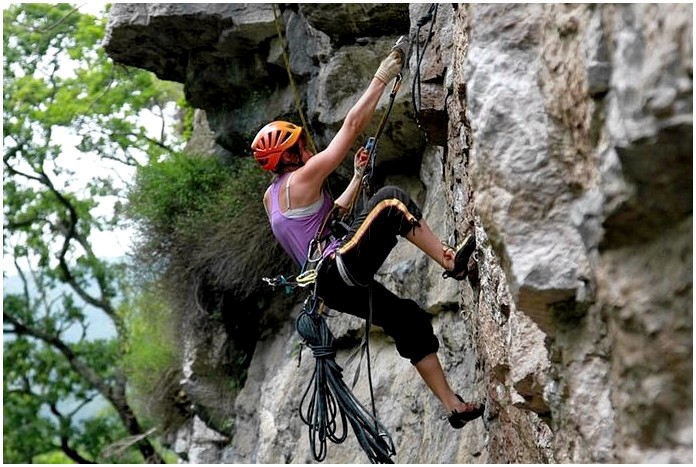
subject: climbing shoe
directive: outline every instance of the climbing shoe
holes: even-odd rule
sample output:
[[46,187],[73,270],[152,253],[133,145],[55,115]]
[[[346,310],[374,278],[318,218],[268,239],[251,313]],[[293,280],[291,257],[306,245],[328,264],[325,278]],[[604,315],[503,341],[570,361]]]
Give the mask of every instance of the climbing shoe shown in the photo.
[[475,249],[476,245],[475,236],[471,232],[465,239],[463,243],[455,250],[454,248],[444,245],[444,250],[453,250],[455,251],[454,262],[454,266],[452,270],[447,270],[442,273],[443,278],[453,278],[457,280],[464,280],[467,276],[467,269],[469,260]]
[[461,429],[469,422],[483,415],[485,408],[486,407],[482,404],[477,405],[465,403],[463,399],[457,394],[456,396],[461,402],[466,404],[470,409],[463,412],[458,412],[453,409],[452,413],[448,416],[448,420],[451,426],[455,429]]

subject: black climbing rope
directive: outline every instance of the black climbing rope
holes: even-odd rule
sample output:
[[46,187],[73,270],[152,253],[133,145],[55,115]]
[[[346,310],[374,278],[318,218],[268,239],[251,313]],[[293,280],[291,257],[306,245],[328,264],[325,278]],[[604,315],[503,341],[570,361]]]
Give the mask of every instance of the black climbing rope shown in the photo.
[[[416,72],[412,84],[412,93],[414,112],[416,120],[418,121],[421,103],[421,87],[420,70],[422,61],[426,50],[433,36],[433,30],[437,13],[438,4],[434,2],[430,7],[427,13],[417,21],[417,30],[414,37],[416,46]],[[422,52],[420,49],[420,33],[422,27],[429,23],[430,21],[430,28],[425,39]]]
[[326,458],[328,441],[339,444],[346,440],[347,433],[347,422],[349,422],[360,445],[372,463],[393,463],[390,457],[396,454],[393,442],[385,427],[356,398],[343,380],[342,369],[336,362],[335,339],[330,330],[323,315],[318,311],[321,305],[320,300],[312,293],[306,300],[302,311],[296,321],[296,328],[306,345],[311,348],[315,359],[315,370],[300,403],[300,415],[303,422],[308,426],[310,446],[315,459],[320,462]]

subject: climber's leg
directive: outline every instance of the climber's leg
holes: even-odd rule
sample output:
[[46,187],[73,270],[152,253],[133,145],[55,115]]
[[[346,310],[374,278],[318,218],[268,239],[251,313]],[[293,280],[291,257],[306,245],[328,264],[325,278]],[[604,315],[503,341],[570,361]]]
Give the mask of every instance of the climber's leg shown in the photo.
[[453,248],[446,245],[434,234],[423,218],[405,237],[407,239],[443,267],[445,270],[442,277],[451,277],[461,281],[467,277],[468,263],[476,245],[473,234],[468,235],[459,247]]
[[419,361],[414,364],[425,383],[441,402],[445,407],[449,415],[448,419],[453,427],[460,428],[464,426],[467,422],[476,418],[483,414],[484,408],[483,404],[474,404],[466,403],[461,397],[454,393],[448,383],[436,352],[427,355]]
[[427,355],[438,351],[439,342],[433,331],[430,314],[421,309],[415,301],[398,297],[381,284],[372,279],[370,287],[350,286],[346,285],[340,275],[335,261],[329,261],[322,266],[317,283],[317,293],[329,308],[366,319],[371,307],[372,311],[372,323],[382,328],[386,334],[393,338],[398,354],[414,363],[420,361]]
[[462,411],[468,410],[459,400],[448,383],[439,359],[436,353],[431,353],[414,364],[421,377],[430,389],[441,402],[448,412],[455,410]]
[[353,220],[351,228],[336,253],[343,258],[348,270],[358,283],[363,284],[369,283],[396,244],[399,236],[404,237],[419,224],[422,214],[415,202],[400,188],[392,186],[386,186],[377,191],[370,199],[362,212]]
[[466,264],[472,251],[467,250],[465,255],[457,255],[458,250],[445,246],[422,217],[420,209],[404,191],[397,187],[387,186],[379,190],[370,200],[365,210],[354,220],[353,226],[337,253],[347,258],[352,257],[352,263],[358,264],[355,277],[359,283],[367,283],[380,267],[397,241],[397,236],[403,236],[446,270],[455,272],[456,279],[463,279],[466,274]]
[[454,266],[454,256],[451,251],[443,247],[441,240],[434,234],[425,220],[421,219],[417,225],[406,234],[405,238],[412,243],[446,270],[451,270]]

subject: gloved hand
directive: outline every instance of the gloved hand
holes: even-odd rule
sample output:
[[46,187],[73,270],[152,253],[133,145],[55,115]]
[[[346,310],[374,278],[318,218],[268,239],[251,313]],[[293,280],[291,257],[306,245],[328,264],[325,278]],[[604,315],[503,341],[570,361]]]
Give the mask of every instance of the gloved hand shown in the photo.
[[401,70],[403,57],[401,52],[397,50],[392,50],[388,57],[383,60],[374,76],[387,85]]

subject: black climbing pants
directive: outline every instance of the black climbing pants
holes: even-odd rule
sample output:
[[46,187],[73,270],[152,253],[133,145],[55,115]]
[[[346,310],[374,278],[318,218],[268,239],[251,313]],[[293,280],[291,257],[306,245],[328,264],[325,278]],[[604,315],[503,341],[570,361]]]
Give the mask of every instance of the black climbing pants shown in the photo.
[[353,282],[360,285],[350,286],[342,278],[336,258],[324,261],[319,271],[317,282],[317,293],[329,308],[367,319],[370,305],[370,292],[372,303],[372,322],[384,329],[385,333],[394,339],[396,348],[400,355],[415,364],[428,354],[437,352],[440,344],[433,332],[430,315],[423,310],[412,300],[398,297],[372,278],[398,241],[397,236],[404,236],[417,225],[422,217],[421,210],[401,188],[388,186],[379,190],[369,201],[363,211],[353,222],[348,233],[336,252],[342,260],[346,270]]

